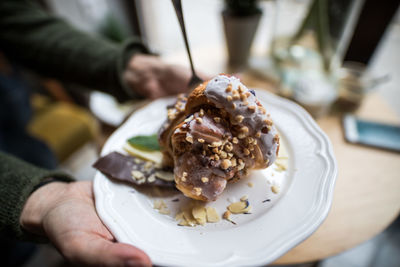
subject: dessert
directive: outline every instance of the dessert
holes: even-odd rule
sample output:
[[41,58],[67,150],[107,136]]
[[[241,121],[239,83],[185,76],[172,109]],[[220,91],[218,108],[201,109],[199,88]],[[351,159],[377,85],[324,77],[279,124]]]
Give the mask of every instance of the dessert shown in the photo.
[[269,115],[257,99],[254,91],[247,88],[235,76],[219,75],[209,81],[205,82],[192,91],[188,97],[180,95],[174,105],[168,107],[168,118],[159,131],[159,141],[163,155],[163,163],[165,167],[173,167],[176,187],[187,196],[194,199],[205,201],[211,201],[216,200],[226,187],[227,183],[236,181],[246,176],[249,170],[266,168],[273,164],[279,151],[279,136]]

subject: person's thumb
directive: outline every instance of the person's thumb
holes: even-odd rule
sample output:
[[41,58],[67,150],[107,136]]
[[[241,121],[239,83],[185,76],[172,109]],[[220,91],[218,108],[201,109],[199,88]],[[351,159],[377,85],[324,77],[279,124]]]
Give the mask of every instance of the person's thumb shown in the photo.
[[73,244],[69,244],[69,248],[63,253],[65,257],[74,263],[81,265],[88,266],[152,266],[150,258],[142,251],[130,245],[122,243],[115,243],[100,237],[83,238],[81,236],[78,240],[74,240]]

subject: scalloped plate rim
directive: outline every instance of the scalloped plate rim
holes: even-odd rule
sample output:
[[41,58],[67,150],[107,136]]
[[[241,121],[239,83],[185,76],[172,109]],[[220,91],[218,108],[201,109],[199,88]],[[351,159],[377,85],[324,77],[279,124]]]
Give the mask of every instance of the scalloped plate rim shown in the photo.
[[[318,229],[318,228],[326,218],[332,204],[333,194],[337,173],[337,165],[332,146],[327,136],[320,128],[309,114],[302,107],[291,101],[272,94],[261,89],[256,89],[258,94],[272,102],[282,103],[282,108],[290,112],[300,119],[305,128],[310,132],[314,133],[314,137],[323,144],[319,155],[327,161],[329,169],[325,171],[324,179],[318,194],[319,203],[314,203],[315,208],[313,212],[313,216],[307,217],[300,227],[285,236],[284,241],[272,251],[275,251],[267,255],[259,255],[259,258],[252,255],[250,260],[249,257],[240,257],[233,252],[229,258],[211,265],[214,266],[224,266],[228,264],[239,265],[258,265],[271,263],[303,241]],[[109,213],[105,207],[106,199],[100,200],[98,196],[102,194],[103,189],[100,180],[101,173],[97,172],[93,184],[95,196],[95,202],[97,211],[100,217],[119,242],[131,243],[124,229],[121,229]],[[158,261],[152,262],[157,265],[183,265],[182,261],[177,260],[170,256],[170,260]],[[114,132],[103,147],[101,154],[103,155],[109,149],[108,144],[112,143],[113,138],[118,135],[118,131],[129,121],[127,120],[121,127]],[[203,266],[210,265],[208,262],[195,263],[196,266]],[[139,110],[145,109],[147,105]],[[133,116],[138,112],[136,111]]]

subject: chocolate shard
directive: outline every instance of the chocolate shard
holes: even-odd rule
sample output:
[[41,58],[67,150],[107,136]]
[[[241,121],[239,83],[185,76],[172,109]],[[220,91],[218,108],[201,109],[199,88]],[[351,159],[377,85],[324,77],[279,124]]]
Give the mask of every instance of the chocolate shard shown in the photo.
[[173,176],[172,171],[161,168],[152,162],[148,161],[132,156],[122,154],[118,152],[113,152],[98,159],[92,166],[101,172],[110,179],[131,183],[136,185],[140,185],[168,187],[175,187],[175,182],[172,180],[165,180],[158,177],[158,173],[166,173],[171,172],[172,178]]

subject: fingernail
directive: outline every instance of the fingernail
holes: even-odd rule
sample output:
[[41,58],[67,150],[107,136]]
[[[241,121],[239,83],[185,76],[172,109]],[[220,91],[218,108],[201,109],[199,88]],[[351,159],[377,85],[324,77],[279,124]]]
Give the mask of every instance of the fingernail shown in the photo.
[[125,262],[124,266],[127,267],[151,267],[151,265],[145,264],[145,263],[132,260],[129,260]]

